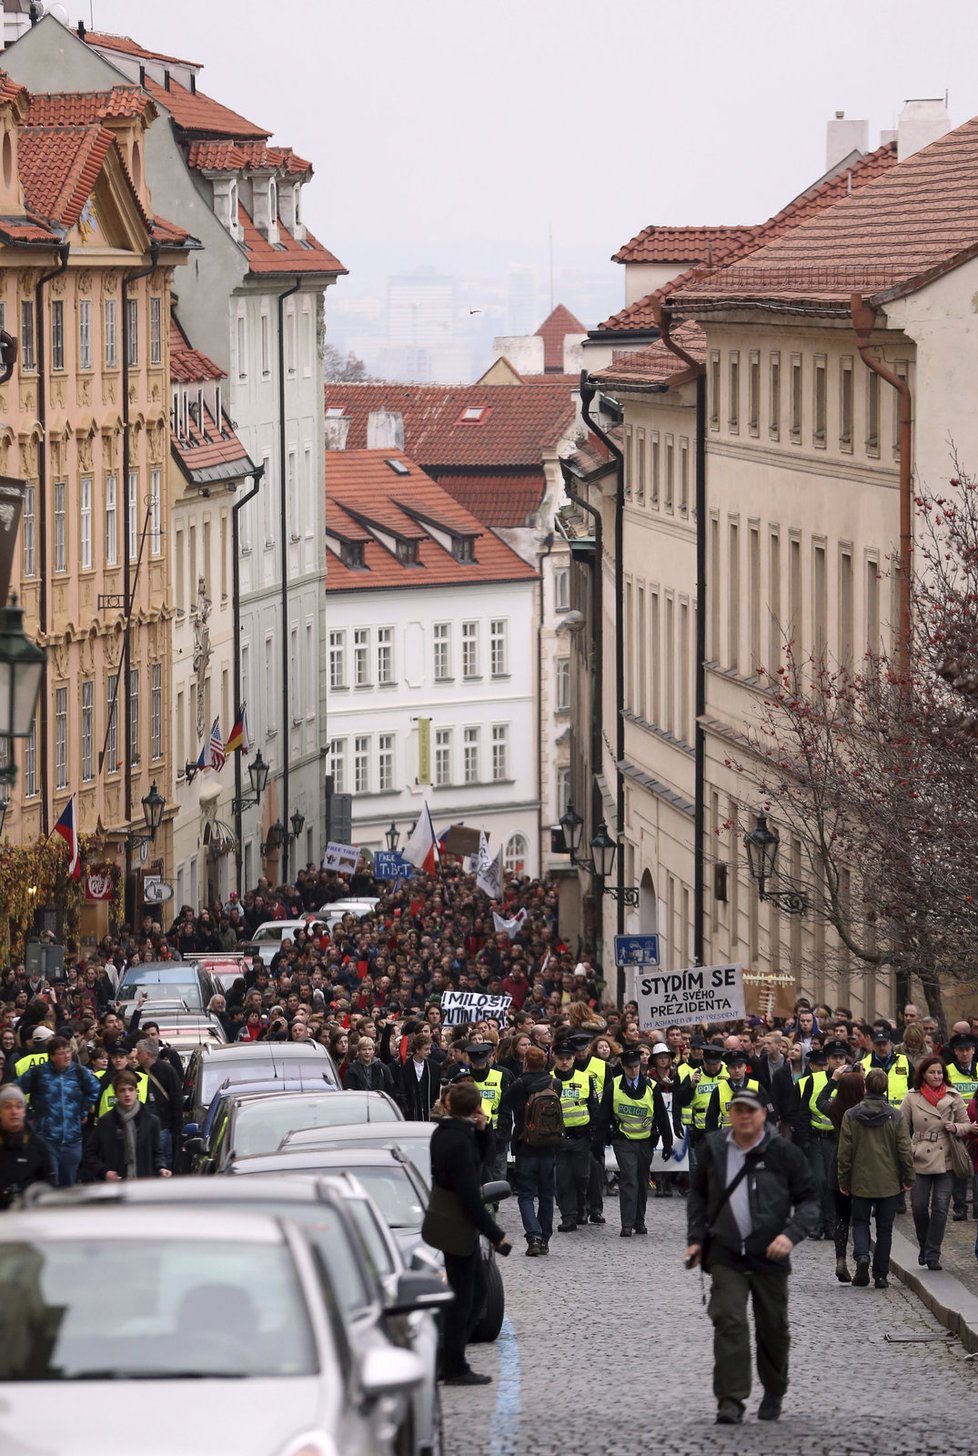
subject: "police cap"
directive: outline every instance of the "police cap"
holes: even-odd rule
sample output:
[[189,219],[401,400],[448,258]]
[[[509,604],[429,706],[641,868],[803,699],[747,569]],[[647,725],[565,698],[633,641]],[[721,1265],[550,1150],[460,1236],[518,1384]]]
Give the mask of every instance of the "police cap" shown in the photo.
[[828,1056],[839,1057],[848,1057],[850,1049],[846,1041],[836,1040],[825,1043],[824,1050]]
[[493,1053],[494,1049],[491,1043],[487,1042],[483,1043],[470,1043],[465,1045],[462,1049],[466,1056],[471,1060],[488,1057]]
[[809,1065],[814,1064],[824,1065],[827,1061],[827,1054],[825,1050],[813,1047],[808,1056],[808,1061]]
[[636,1066],[640,1064],[641,1060],[640,1054],[638,1050],[633,1048],[625,1048],[620,1055],[620,1061],[622,1065]]
[[575,1048],[569,1041],[564,1040],[555,1044],[553,1050],[554,1057],[573,1057],[575,1054]]
[[746,1053],[741,1049],[733,1049],[728,1052],[724,1058],[726,1066],[737,1065],[746,1065],[748,1058]]
[[704,1048],[704,1060],[711,1061],[723,1061],[725,1055],[723,1047],[712,1043],[707,1043]]
[[958,1033],[950,1038],[948,1044],[949,1049],[953,1052],[964,1049],[974,1052],[978,1046],[978,1038],[969,1033]]

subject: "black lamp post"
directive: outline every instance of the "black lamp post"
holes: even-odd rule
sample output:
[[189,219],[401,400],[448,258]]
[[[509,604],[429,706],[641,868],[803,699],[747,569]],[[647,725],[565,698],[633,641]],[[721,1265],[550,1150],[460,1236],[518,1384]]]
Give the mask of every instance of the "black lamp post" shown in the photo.
[[290,820],[292,831],[291,839],[297,840],[301,834],[305,821],[303,814],[297,808],[292,815]]
[[780,843],[780,837],[776,828],[769,827],[766,815],[758,813],[755,828],[744,836],[744,841],[750,875],[758,888],[758,897],[761,902],[769,901],[788,914],[805,914],[808,908],[808,898],[803,891],[791,885],[784,889],[768,889],[769,882],[780,878],[776,869]]
[[243,796],[232,801],[232,813],[238,815],[245,810],[258,805],[267,783],[269,772],[269,766],[263,759],[259,749],[253,761],[248,764],[248,771],[252,792],[251,796]]
[[14,595],[0,618],[0,739],[9,742],[6,760],[0,767],[0,783],[12,784],[17,776],[10,740],[30,736],[46,663],[46,655],[43,649],[29,639],[23,631],[23,612]]
[[130,849],[136,849],[155,841],[157,833],[161,825],[166,806],[165,801],[159,793],[156,781],[154,780],[148,793],[141,800],[147,832],[145,835],[133,833],[128,834],[128,844]]
[[572,865],[586,871],[591,877],[599,882],[600,893],[616,900],[621,899],[624,904],[635,907],[639,905],[639,889],[633,885],[621,888],[606,884],[611,876],[618,847],[616,842],[609,833],[606,822],[603,818],[590,842],[591,858],[581,857],[578,852],[583,835],[584,821],[574,810],[572,803],[568,803],[565,813],[559,821],[564,835],[564,841],[569,851]]
[[594,867],[594,874],[602,880],[610,879],[612,873],[617,847],[615,842],[608,833],[606,822],[603,818],[598,829],[590,842]]
[[[397,851],[400,838],[400,833],[395,822],[393,820],[385,835],[385,840],[389,851],[393,853]],[[2,828],[2,821],[0,821],[0,828]]]
[[287,840],[288,833],[285,827],[280,821],[276,821],[268,828],[266,840],[261,847],[263,855],[269,856],[275,854]]
[[564,841],[570,854],[573,863],[581,843],[584,827],[583,818],[576,813],[572,803],[568,802],[565,812],[559,821],[564,835]]

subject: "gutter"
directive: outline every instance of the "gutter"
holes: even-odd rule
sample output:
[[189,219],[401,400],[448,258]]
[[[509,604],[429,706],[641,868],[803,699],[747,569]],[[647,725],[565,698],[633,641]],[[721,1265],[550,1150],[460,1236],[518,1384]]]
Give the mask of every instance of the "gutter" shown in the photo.
[[[243,507],[257,495],[264,473],[264,465],[260,464],[252,470],[252,488],[232,505],[232,604],[234,655],[233,669],[235,708],[236,713],[242,701],[241,660],[240,547],[239,514]],[[242,892],[243,859],[241,825],[242,815],[239,807],[234,816],[236,843],[235,857],[236,869],[236,888],[240,900]],[[240,751],[235,754],[234,775],[235,784],[234,791],[236,801],[240,801],[242,794],[242,755]]]
[[545,612],[545,588],[543,564],[551,555],[553,550],[554,536],[551,530],[544,540],[545,549],[538,554],[537,567],[539,576],[538,589],[539,608],[536,635],[536,670],[537,674],[536,715],[537,722],[536,787],[538,830],[538,848],[543,849],[543,814],[542,787],[543,773],[541,755],[543,751],[543,711],[541,685],[542,681],[542,636]]
[[672,313],[670,304],[655,299],[653,307],[660,325],[662,343],[693,372],[696,382],[695,552],[696,558],[696,618],[694,708],[694,907],[693,946],[694,964],[704,964],[705,878],[705,767],[706,629],[708,609],[706,537],[707,532],[706,451],[706,366],[695,359],[677,344],[671,335]]
[[[42,431],[38,459],[38,558],[39,572],[38,625],[39,635],[45,640],[48,630],[47,487],[48,478],[47,461],[48,432],[47,427],[47,387],[45,349],[45,317],[43,295],[46,284],[67,272],[71,245],[64,241],[57,249],[58,266],[40,277],[35,286],[34,306],[37,376],[37,416]],[[37,726],[37,756],[40,768],[41,832],[46,837],[50,832],[50,813],[48,797],[50,730],[46,664],[43,687],[39,700],[39,714]]]
[[288,606],[289,600],[287,492],[286,389],[284,335],[284,302],[300,290],[303,281],[298,276],[291,287],[277,296],[278,317],[279,432],[280,514],[281,540],[280,559],[282,580],[281,585],[282,723],[282,802],[280,820],[287,834],[283,844],[283,867],[282,884],[290,883],[291,840],[289,836],[291,704],[289,673],[289,619]]

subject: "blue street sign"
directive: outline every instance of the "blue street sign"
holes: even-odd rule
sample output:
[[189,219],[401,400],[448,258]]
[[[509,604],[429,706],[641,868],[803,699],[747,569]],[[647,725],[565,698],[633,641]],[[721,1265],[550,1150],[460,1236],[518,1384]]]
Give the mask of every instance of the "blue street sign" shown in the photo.
[[647,934],[645,935],[624,935],[615,937],[615,961],[617,966],[638,965],[659,965],[659,938],[657,934]]
[[373,871],[375,878],[392,880],[399,879],[408,879],[412,877],[414,868],[399,852],[383,851],[377,851],[374,855]]

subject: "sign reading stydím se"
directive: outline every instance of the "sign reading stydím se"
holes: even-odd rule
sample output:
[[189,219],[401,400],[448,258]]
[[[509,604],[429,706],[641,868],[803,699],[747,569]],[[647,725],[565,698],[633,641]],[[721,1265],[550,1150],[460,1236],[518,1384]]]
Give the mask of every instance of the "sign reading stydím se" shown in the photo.
[[642,1029],[663,1028],[668,1025],[688,1026],[701,1022],[721,1022],[742,1019],[746,1015],[741,965],[702,966],[652,974],[638,974],[637,995]]

